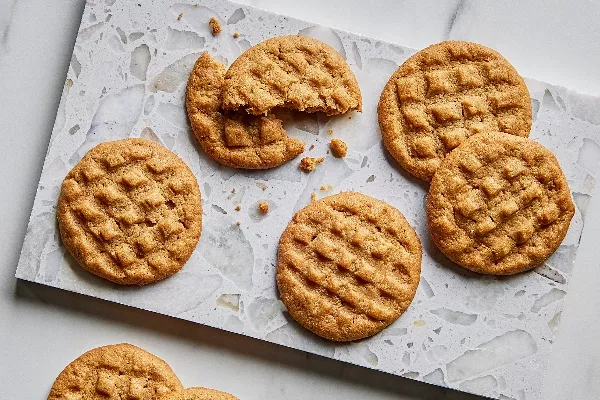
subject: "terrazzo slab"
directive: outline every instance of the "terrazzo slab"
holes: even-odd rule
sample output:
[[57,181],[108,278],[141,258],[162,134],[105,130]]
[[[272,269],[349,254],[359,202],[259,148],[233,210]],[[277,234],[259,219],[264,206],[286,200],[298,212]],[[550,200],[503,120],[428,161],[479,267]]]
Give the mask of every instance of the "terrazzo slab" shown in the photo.
[[[600,98],[578,94],[557,86],[527,79],[532,98],[534,122],[531,137],[554,151],[567,176],[578,209],[560,249],[544,265],[528,273],[500,278],[476,275],[453,265],[433,245],[427,232],[424,203],[427,186],[404,172],[382,147],[375,109],[381,90],[396,68],[416,50],[340,31],[224,1],[177,3],[164,0],[133,2],[118,0],[88,1],[73,54],[17,270],[19,278],[176,317],[425,382],[500,399],[538,399],[543,373],[560,317],[593,188],[600,155]],[[277,241],[294,212],[309,203],[312,192],[320,197],[346,190],[357,190],[388,202],[402,211],[416,230],[424,245],[421,283],[409,311],[379,335],[353,344],[329,343],[305,331],[292,321],[278,298],[274,279]],[[62,179],[85,152],[99,142],[127,137],[145,137],[163,144],[184,159],[198,178],[204,202],[203,233],[198,247],[182,271],[167,280],[145,287],[117,287],[82,270],[61,245],[55,223],[56,201]],[[329,43],[344,56],[357,76],[363,95],[363,113],[336,116],[284,114],[287,133],[306,142],[306,156],[325,156],[325,164],[309,175],[300,172],[295,161],[270,171],[242,171],[223,167],[208,159],[194,141],[184,110],[184,85],[195,59],[205,50],[228,65],[247,48],[267,38],[284,34],[308,35]],[[341,160],[327,154],[330,130],[349,145],[349,155]],[[212,37],[207,21],[216,16],[224,31]],[[264,216],[256,210],[259,200],[269,201],[270,212]],[[331,184],[329,192],[319,189]]]

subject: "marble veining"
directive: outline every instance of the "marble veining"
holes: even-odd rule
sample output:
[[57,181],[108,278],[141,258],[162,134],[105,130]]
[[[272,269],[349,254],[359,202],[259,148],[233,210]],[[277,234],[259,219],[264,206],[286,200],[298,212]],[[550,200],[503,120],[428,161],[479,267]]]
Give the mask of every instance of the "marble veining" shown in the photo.
[[[544,265],[531,272],[511,277],[484,277],[456,267],[437,250],[428,237],[423,206],[426,185],[408,176],[382,148],[375,110],[380,92],[392,72],[416,50],[224,1],[210,0],[174,3],[164,0],[133,2],[118,0],[89,0],[85,8],[17,270],[19,278],[154,311],[417,380],[500,399],[538,399],[543,373],[560,318],[600,160],[600,122],[595,112],[600,100],[528,78],[534,114],[532,137],[551,149],[558,157],[572,189],[577,211],[563,245]],[[424,246],[422,279],[413,304],[400,319],[375,337],[357,343],[335,344],[320,339],[293,323],[278,297],[274,279],[277,240],[294,212],[308,203],[313,192],[319,197],[345,190],[357,190],[389,202],[401,210],[419,234]],[[157,141],[182,157],[199,179],[204,205],[204,225],[201,241],[183,271],[160,283],[140,288],[118,287],[89,274],[76,265],[59,241],[55,220],[55,207],[61,181],[71,167],[96,143],[131,136]],[[295,161],[270,171],[242,171],[220,166],[202,154],[190,131],[183,106],[185,82],[195,59],[205,50],[228,65],[249,46],[281,33],[313,36],[330,44],[344,56],[356,75],[363,93],[363,113],[333,117],[287,113],[282,116],[288,133],[307,142],[305,155],[326,157],[325,167],[307,175],[299,172]],[[328,155],[329,131],[349,144],[349,154],[344,160]],[[207,21],[216,16],[224,30],[219,36],[211,36]],[[459,1],[448,23],[448,36],[465,3]],[[265,216],[255,211],[259,200],[269,201],[271,211]]]

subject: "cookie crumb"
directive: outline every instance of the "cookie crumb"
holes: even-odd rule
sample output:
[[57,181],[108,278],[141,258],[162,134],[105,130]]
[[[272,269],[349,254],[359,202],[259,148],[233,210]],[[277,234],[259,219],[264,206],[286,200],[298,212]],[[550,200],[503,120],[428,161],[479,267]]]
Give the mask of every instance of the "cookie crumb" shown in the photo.
[[239,37],[239,33],[238,32],[234,32],[233,35],[234,38],[238,38]]
[[196,3],[195,2],[194,7],[198,7],[199,5],[200,4]]
[[231,193],[235,193],[236,191],[236,189],[234,188],[232,188]]
[[317,200],[317,196],[316,193],[312,192],[314,193],[311,193],[311,201],[315,201]]
[[179,14],[177,18],[177,20],[181,20],[183,16],[183,12],[179,13]]
[[332,186],[330,185],[322,185],[320,188],[321,191],[330,191],[332,188]]
[[310,157],[306,157],[301,160],[301,161],[299,165],[299,168],[308,173],[314,171],[316,168],[316,166],[324,161],[324,157],[316,158]]
[[331,140],[330,145],[333,155],[339,158],[344,157],[347,155],[347,147],[346,143],[339,139],[335,138]]
[[258,206],[258,210],[264,214],[267,214],[269,211],[269,204],[265,201],[260,201]]
[[239,205],[238,204],[235,208],[236,211],[240,211],[241,210],[241,206]]
[[333,135],[333,129],[328,129],[327,132],[327,134],[332,135]]
[[238,226],[242,225],[241,224],[241,221],[237,221],[236,224]]
[[309,151],[310,150],[314,149],[315,145],[313,144],[309,147]]
[[65,83],[65,85],[67,88],[71,88],[73,85],[73,81],[71,79],[67,79]]
[[209,24],[210,26],[212,31],[212,35],[215,36],[220,33],[222,29],[221,28],[219,21],[215,18],[213,17],[209,20]]
[[266,184],[262,183],[263,182],[259,182],[255,184],[264,191],[266,191],[267,187]]

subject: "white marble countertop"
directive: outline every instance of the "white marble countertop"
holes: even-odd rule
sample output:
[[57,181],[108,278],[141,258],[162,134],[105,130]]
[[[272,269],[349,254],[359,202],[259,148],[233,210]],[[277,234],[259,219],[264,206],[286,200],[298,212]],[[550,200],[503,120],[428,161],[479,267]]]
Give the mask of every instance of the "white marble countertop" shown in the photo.
[[[0,177],[3,190],[0,215],[5,231],[0,246],[2,265],[0,276],[0,376],[4,398],[45,398],[54,378],[65,365],[83,351],[98,345],[126,341],[142,346],[166,359],[180,376],[185,385],[202,385],[230,391],[245,399],[295,398],[336,399],[392,399],[477,398],[288,349],[206,327],[36,285],[16,281],[13,277],[36,187],[63,85],[84,1],[50,0],[43,2],[4,0],[0,5],[0,139],[5,150],[0,162]],[[581,1],[565,3],[534,0],[526,3],[479,1],[419,1],[399,2],[392,0],[319,1],[247,0],[241,2],[280,13],[418,48],[447,38],[473,40],[498,49],[525,75],[600,96],[600,81],[595,77],[600,58],[600,3]],[[600,280],[593,240],[600,232],[600,200],[591,206],[585,234],[546,380],[544,399],[600,399],[600,349],[597,345],[600,333],[600,317],[596,311],[600,303],[595,286]]]

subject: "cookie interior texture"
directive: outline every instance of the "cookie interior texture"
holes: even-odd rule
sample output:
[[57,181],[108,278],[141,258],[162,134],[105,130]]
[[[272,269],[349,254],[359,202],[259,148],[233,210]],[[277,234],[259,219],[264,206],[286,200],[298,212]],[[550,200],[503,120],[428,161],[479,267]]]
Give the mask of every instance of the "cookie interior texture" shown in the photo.
[[128,398],[144,400],[164,399],[168,394],[183,390],[183,386],[168,364],[154,355],[138,347],[128,344],[118,344],[95,348],[85,353],[69,364],[55,380],[47,400],[54,400],[77,399],[84,400]]
[[223,392],[217,390],[199,387],[195,387],[191,388],[188,388],[182,391],[171,394],[164,400],[239,400],[238,398],[230,394]]
[[420,278],[422,250],[418,236],[400,212],[388,204],[357,192],[344,192],[311,203],[294,215],[281,237],[278,248],[277,283],[281,298],[292,317],[304,327],[324,338],[336,341],[352,341],[374,335],[396,320],[409,306],[415,294]]
[[149,140],[129,139],[102,143],[91,149],[75,166],[64,179],[58,201],[57,216],[62,241],[71,254],[83,268],[101,277],[119,284],[147,284],[167,277],[179,271],[191,255],[200,237],[202,225],[202,213],[200,191],[194,174],[181,159],[169,150]]
[[471,135],[490,131],[499,132],[525,137],[529,135],[532,122],[531,102],[529,92],[523,79],[506,59],[496,51],[475,43],[456,41],[446,41],[428,47],[416,53],[402,64],[389,80],[381,95],[378,107],[379,123],[385,146],[402,167],[418,178],[430,181],[445,156]]
[[530,139],[511,135],[502,135],[492,132],[472,136],[446,157],[433,178],[427,200],[427,217],[432,238],[441,251],[458,264],[473,271],[490,274],[507,275],[525,271],[542,263],[558,248],[567,231],[574,212],[574,208],[568,183],[554,155],[540,144]]
[[287,136],[281,121],[271,114],[260,116],[253,116],[240,112],[227,112],[222,110],[222,90],[225,74],[225,66],[211,57],[208,53],[203,53],[196,62],[189,79],[186,92],[186,107],[193,131],[198,141],[206,153],[217,162],[234,168],[263,169],[276,167],[294,158],[304,151],[304,144],[299,140]]
[[281,36],[266,40],[248,49],[234,61],[228,70],[225,79],[223,98],[223,108],[234,110],[242,109],[251,114],[260,115],[276,107],[285,107],[308,112],[324,112],[330,115],[342,114],[351,110],[362,110],[362,99],[358,83],[352,71],[341,55],[330,46],[313,38],[298,36]]

